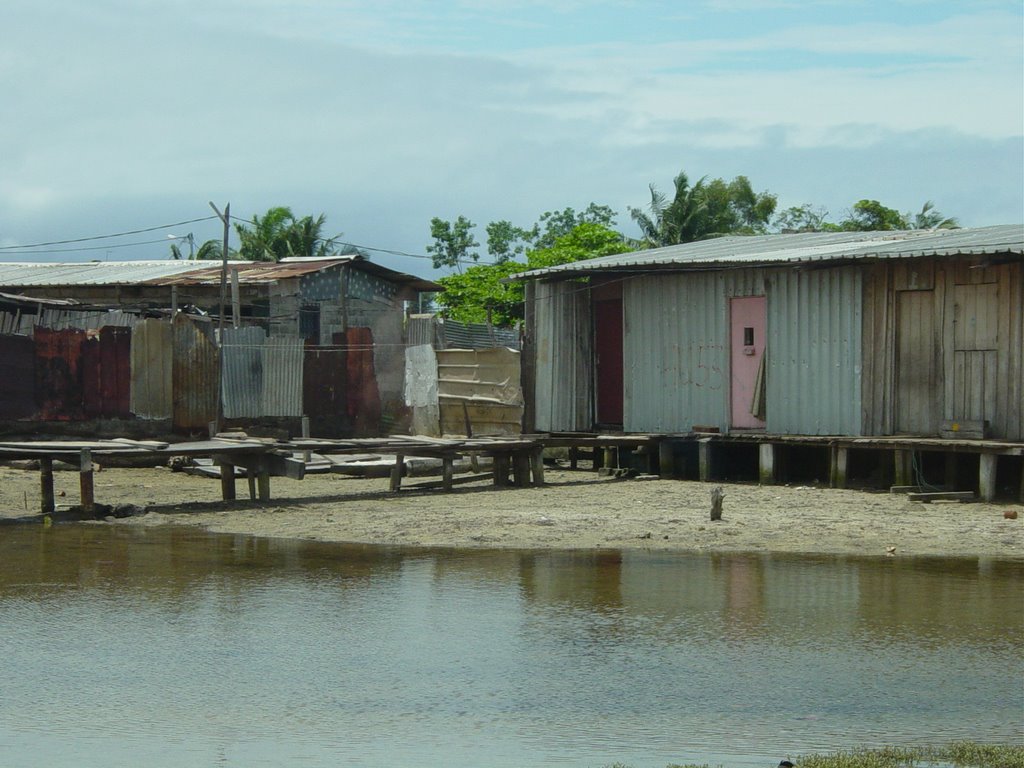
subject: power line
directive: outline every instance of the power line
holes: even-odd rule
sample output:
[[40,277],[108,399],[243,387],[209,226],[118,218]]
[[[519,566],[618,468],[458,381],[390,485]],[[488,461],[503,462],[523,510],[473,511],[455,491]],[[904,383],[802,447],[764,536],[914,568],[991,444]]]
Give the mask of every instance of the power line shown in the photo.
[[[24,251],[13,250],[5,251],[5,255],[10,254],[16,255],[25,254],[66,253],[72,253],[92,251],[100,251],[144,245],[162,243],[168,243],[167,238],[157,240],[137,241],[126,243],[109,244],[97,246],[92,246],[77,248],[28,250]],[[30,246],[13,246],[16,247],[32,247]]]
[[92,241],[138,234],[212,220],[219,217],[213,216],[199,218],[151,227],[104,235],[23,245],[0,246],[0,250],[4,251],[60,245]]

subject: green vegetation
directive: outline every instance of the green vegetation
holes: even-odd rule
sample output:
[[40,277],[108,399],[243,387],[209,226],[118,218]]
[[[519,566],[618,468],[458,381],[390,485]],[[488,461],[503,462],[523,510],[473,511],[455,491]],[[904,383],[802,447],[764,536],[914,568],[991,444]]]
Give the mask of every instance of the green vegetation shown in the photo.
[[523,287],[501,281],[517,272],[635,250],[679,244],[730,235],[751,235],[772,232],[822,232],[957,228],[957,220],[942,215],[930,200],[915,214],[903,213],[870,199],[859,200],[838,223],[830,221],[827,209],[807,203],[776,213],[777,197],[768,191],[756,192],[747,176],[738,176],[730,181],[705,176],[692,184],[684,171],[675,176],[671,200],[651,183],[648,207],[628,209],[642,236],[634,241],[616,230],[614,209],[593,202],[581,213],[571,208],[544,212],[530,228],[520,227],[505,219],[486,224],[486,244],[491,263],[480,263],[480,245],[474,233],[475,224],[462,215],[450,221],[435,217],[430,221],[431,244],[425,246],[436,268],[453,269],[456,273],[438,280],[447,290],[437,298],[445,316],[465,322],[491,322],[497,325],[513,325],[522,319]]
[[[798,768],[913,768],[917,766],[946,765],[962,768],[1024,768],[1024,745],[988,745],[971,742],[960,742],[943,747],[907,748],[890,747],[876,750],[857,750],[824,754],[813,754],[790,757]],[[711,768],[706,764],[672,764],[666,768]],[[615,763],[606,768],[629,768],[621,763]]]
[[[270,209],[262,216],[254,214],[252,222],[236,223],[235,227],[240,243],[238,250],[231,250],[228,257],[242,260],[275,262],[288,257],[308,258],[335,255],[339,251],[337,242],[340,234],[329,238],[322,235],[326,219],[325,215],[296,217],[289,207],[278,206]],[[203,243],[190,258],[197,260],[222,260],[222,240],[212,239]],[[179,246],[172,243],[171,254],[173,259],[182,259],[183,255]]]

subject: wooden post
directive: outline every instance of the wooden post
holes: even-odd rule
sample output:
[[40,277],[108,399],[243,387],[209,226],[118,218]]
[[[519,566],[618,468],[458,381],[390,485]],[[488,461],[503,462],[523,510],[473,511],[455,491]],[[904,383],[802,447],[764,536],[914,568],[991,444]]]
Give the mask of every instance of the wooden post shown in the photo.
[[610,446],[606,446],[603,450],[603,457],[604,455],[602,466],[610,468],[618,468],[618,457],[616,449]]
[[761,484],[768,485],[774,484],[776,480],[775,458],[776,456],[776,446],[771,443],[761,443],[759,446],[759,480]]
[[[301,434],[303,438],[310,438],[310,421],[309,417],[305,415],[301,417]],[[303,454],[303,461],[308,464],[311,460],[311,451],[305,451]]]
[[53,461],[51,457],[47,456],[39,458],[40,476],[41,500],[41,510],[42,514],[52,514],[55,510],[54,482],[53,481]]
[[667,438],[663,438],[658,445],[658,467],[659,475],[664,479],[674,478],[675,474],[675,466],[674,447],[672,441]]
[[912,451],[901,449],[894,450],[894,485],[901,486],[908,486],[914,484],[912,465],[912,461],[913,455]]
[[531,463],[533,486],[541,486],[545,484],[544,469],[544,450],[543,446],[539,446],[531,450]]
[[246,467],[246,477],[250,502],[251,501],[257,501],[257,486],[256,482],[257,478],[255,469],[251,467]]
[[454,466],[454,456],[449,454],[444,456],[442,459],[442,473],[443,487],[445,491],[451,491],[453,486]]
[[958,455],[954,452],[946,452],[945,457],[944,483],[947,490],[956,490],[958,483]]
[[699,479],[704,482],[709,482],[712,478],[712,448],[710,440],[705,439],[698,442],[699,464]]
[[237,329],[240,325],[240,296],[238,268],[231,269],[231,294],[232,316],[232,325]]
[[92,512],[94,509],[94,485],[93,466],[90,449],[85,448],[80,451],[80,480],[81,502],[82,509],[87,512]]
[[569,454],[570,470],[578,470],[579,448],[576,446],[569,446]]
[[391,470],[390,483],[390,492],[398,492],[401,487],[401,480],[404,468],[404,458],[402,454],[396,454],[395,459],[395,463]]
[[265,461],[261,461],[257,476],[259,501],[266,502],[270,500],[270,471]]
[[236,496],[235,487],[235,465],[222,461],[218,461],[220,468],[220,478],[222,499],[227,501],[230,500],[235,500]]
[[988,502],[993,501],[996,495],[996,481],[997,455],[990,453],[982,453],[979,457],[979,495],[982,500]]
[[718,521],[722,519],[722,509],[724,497],[722,486],[715,486],[711,492],[711,498],[710,521]]
[[522,450],[518,450],[513,453],[513,472],[515,485],[519,487],[525,487],[529,485],[531,467],[529,454]]
[[501,487],[508,485],[509,465],[509,454],[504,451],[498,451],[493,455],[494,478],[494,485]]
[[842,489],[846,487],[847,479],[848,457],[848,450],[846,447],[832,446],[830,460],[830,487]]

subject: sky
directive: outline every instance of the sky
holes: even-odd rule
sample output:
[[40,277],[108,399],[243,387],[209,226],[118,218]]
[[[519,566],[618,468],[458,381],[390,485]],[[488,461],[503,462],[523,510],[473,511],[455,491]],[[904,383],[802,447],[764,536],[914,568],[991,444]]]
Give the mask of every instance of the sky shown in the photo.
[[437,277],[426,251],[431,217],[471,219],[482,243],[487,222],[504,219],[528,228],[546,211],[600,204],[615,209],[620,232],[639,235],[627,209],[648,204],[651,184],[666,192],[681,170],[691,179],[748,176],[755,190],[777,194],[780,208],[810,203],[841,219],[855,202],[868,197],[900,211],[919,211],[926,200],[967,227],[1024,222],[1024,5],[1018,0],[819,0],[89,0],[4,0],[0,16],[0,261],[77,261],[169,258],[169,236],[193,235],[196,242],[221,237],[222,227],[209,202],[243,220],[285,204],[299,216],[325,214],[325,233],[366,249],[376,263],[411,274]]

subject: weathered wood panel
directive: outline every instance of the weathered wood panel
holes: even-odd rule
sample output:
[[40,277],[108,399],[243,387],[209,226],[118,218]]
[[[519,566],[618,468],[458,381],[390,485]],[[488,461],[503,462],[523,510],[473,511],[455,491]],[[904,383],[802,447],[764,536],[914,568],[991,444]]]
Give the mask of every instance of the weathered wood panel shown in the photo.
[[935,291],[901,291],[897,293],[896,364],[896,431],[903,434],[928,435],[937,433],[940,410],[938,406],[939,384],[939,366],[936,351],[939,345],[938,329],[935,322]]
[[168,419],[172,417],[173,390],[173,343],[171,322],[155,319],[147,319],[134,328],[132,337],[130,371],[131,383],[130,410],[137,418]]
[[173,320],[173,426],[179,430],[206,430],[208,424],[218,417],[219,357],[218,350],[212,338],[212,329],[209,322],[199,324],[180,314]]

